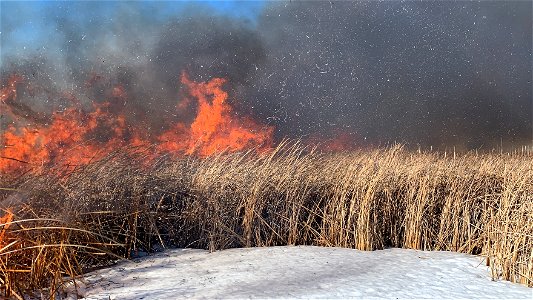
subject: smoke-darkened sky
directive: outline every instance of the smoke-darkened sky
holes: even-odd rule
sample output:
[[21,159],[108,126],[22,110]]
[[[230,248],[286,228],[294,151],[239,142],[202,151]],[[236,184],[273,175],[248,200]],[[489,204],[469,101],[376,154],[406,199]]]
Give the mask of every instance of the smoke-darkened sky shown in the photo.
[[[127,89],[132,117],[154,128],[163,127],[174,116],[172,111],[179,97],[179,75],[186,70],[194,80],[207,80],[215,76],[228,77],[233,106],[242,114],[250,114],[263,123],[276,126],[276,138],[322,136],[348,134],[359,144],[382,144],[395,141],[417,145],[441,147],[454,146],[470,149],[505,144],[511,145],[530,144],[532,140],[532,3],[528,1],[436,2],[397,1],[375,2],[324,1],[310,2],[285,1],[275,2],[104,2],[1,2],[1,74],[4,81],[11,72],[22,73],[41,88],[37,93],[21,93],[20,101],[45,112],[68,104],[53,96],[67,92],[75,94],[84,102],[104,101],[109,87],[119,83]],[[86,81],[96,75],[106,79],[88,89]]]

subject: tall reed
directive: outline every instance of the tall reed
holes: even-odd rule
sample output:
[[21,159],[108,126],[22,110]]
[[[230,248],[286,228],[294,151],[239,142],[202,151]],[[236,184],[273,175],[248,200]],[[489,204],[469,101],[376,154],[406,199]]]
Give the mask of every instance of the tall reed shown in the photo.
[[171,247],[193,247],[214,250],[226,248],[283,245],[312,245],[345,247],[370,250],[392,247],[431,250],[443,250],[485,255],[493,277],[533,286],[533,157],[519,153],[511,155],[469,153],[452,157],[436,153],[413,153],[399,146],[383,149],[354,151],[342,153],[321,153],[297,144],[282,143],[277,149],[264,155],[253,152],[219,154],[201,159],[190,156],[178,158],[148,156],[140,152],[125,151],[115,153],[102,160],[74,168],[62,166],[2,177],[0,184],[0,206],[11,211],[13,220],[0,224],[2,248],[0,252],[0,285],[5,296],[18,297],[33,289],[47,287],[48,296],[54,297],[64,278],[74,277],[92,268],[110,264],[119,257],[127,258],[141,251],[153,251]]

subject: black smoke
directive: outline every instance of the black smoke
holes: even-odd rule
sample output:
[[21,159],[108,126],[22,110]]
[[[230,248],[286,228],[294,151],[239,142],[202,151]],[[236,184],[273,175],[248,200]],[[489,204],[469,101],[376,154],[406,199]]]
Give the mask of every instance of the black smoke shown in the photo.
[[[22,86],[19,100],[43,110],[69,106],[67,100],[57,96],[67,91],[76,95],[83,103],[110,100],[112,86],[122,85],[128,95],[127,109],[131,118],[157,131],[175,119],[188,120],[191,115],[174,111],[174,107],[181,96],[179,79],[182,71],[189,73],[192,79],[206,81],[213,77],[228,77],[233,104],[239,113],[253,116],[259,121],[276,127],[276,137],[307,138],[315,135],[328,136],[341,132],[351,134],[355,143],[363,145],[403,142],[412,146],[457,147],[466,149],[491,148],[504,144],[510,147],[532,143],[532,3],[518,1],[494,2],[276,2],[270,3],[255,21],[215,14],[194,4],[172,18],[156,18],[124,4],[115,14],[113,22],[80,23],[71,19],[51,17],[59,39],[51,40],[46,49],[36,49],[32,55],[22,56],[12,52],[2,56],[2,79],[12,72],[22,73],[36,86],[30,92]],[[2,28],[9,31],[13,26],[2,21]],[[89,9],[99,3],[87,3]]]

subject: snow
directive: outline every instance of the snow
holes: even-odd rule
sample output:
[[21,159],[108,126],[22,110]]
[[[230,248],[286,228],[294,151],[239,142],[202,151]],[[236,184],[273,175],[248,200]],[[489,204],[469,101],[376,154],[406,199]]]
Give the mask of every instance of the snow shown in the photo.
[[[210,253],[204,250],[190,249],[169,250],[155,255],[120,263],[113,267],[88,273],[78,293],[89,299],[143,299],[226,298],[383,298],[405,299],[419,298],[518,299],[533,299],[533,289],[524,286],[503,281],[492,281],[484,258],[465,254],[436,251],[432,252],[401,249],[390,249],[367,252],[350,249],[307,246],[275,247],[231,249]],[[69,296],[76,299],[74,294]]]

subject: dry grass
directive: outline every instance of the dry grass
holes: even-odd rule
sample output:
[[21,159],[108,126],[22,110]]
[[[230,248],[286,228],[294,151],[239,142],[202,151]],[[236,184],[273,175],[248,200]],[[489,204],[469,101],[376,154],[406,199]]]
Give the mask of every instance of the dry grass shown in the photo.
[[469,154],[446,158],[437,153],[412,153],[399,146],[383,149],[331,154],[317,153],[296,145],[282,144],[277,150],[265,155],[249,153],[222,154],[202,159],[191,157],[176,159],[161,157],[147,162],[142,153],[129,154],[116,153],[103,160],[76,169],[61,167],[2,178],[0,184],[0,207],[9,208],[14,215],[9,228],[1,224],[0,285],[4,294],[15,298],[32,289],[50,287],[46,292],[51,297],[57,295],[55,291],[65,277],[76,277],[88,269],[112,263],[118,257],[128,257],[136,251],[151,251],[167,247],[193,247],[214,250],[223,248],[301,244],[346,247],[368,250],[396,247],[430,250],[444,250],[486,255],[494,277],[533,286],[533,157],[525,155]]

